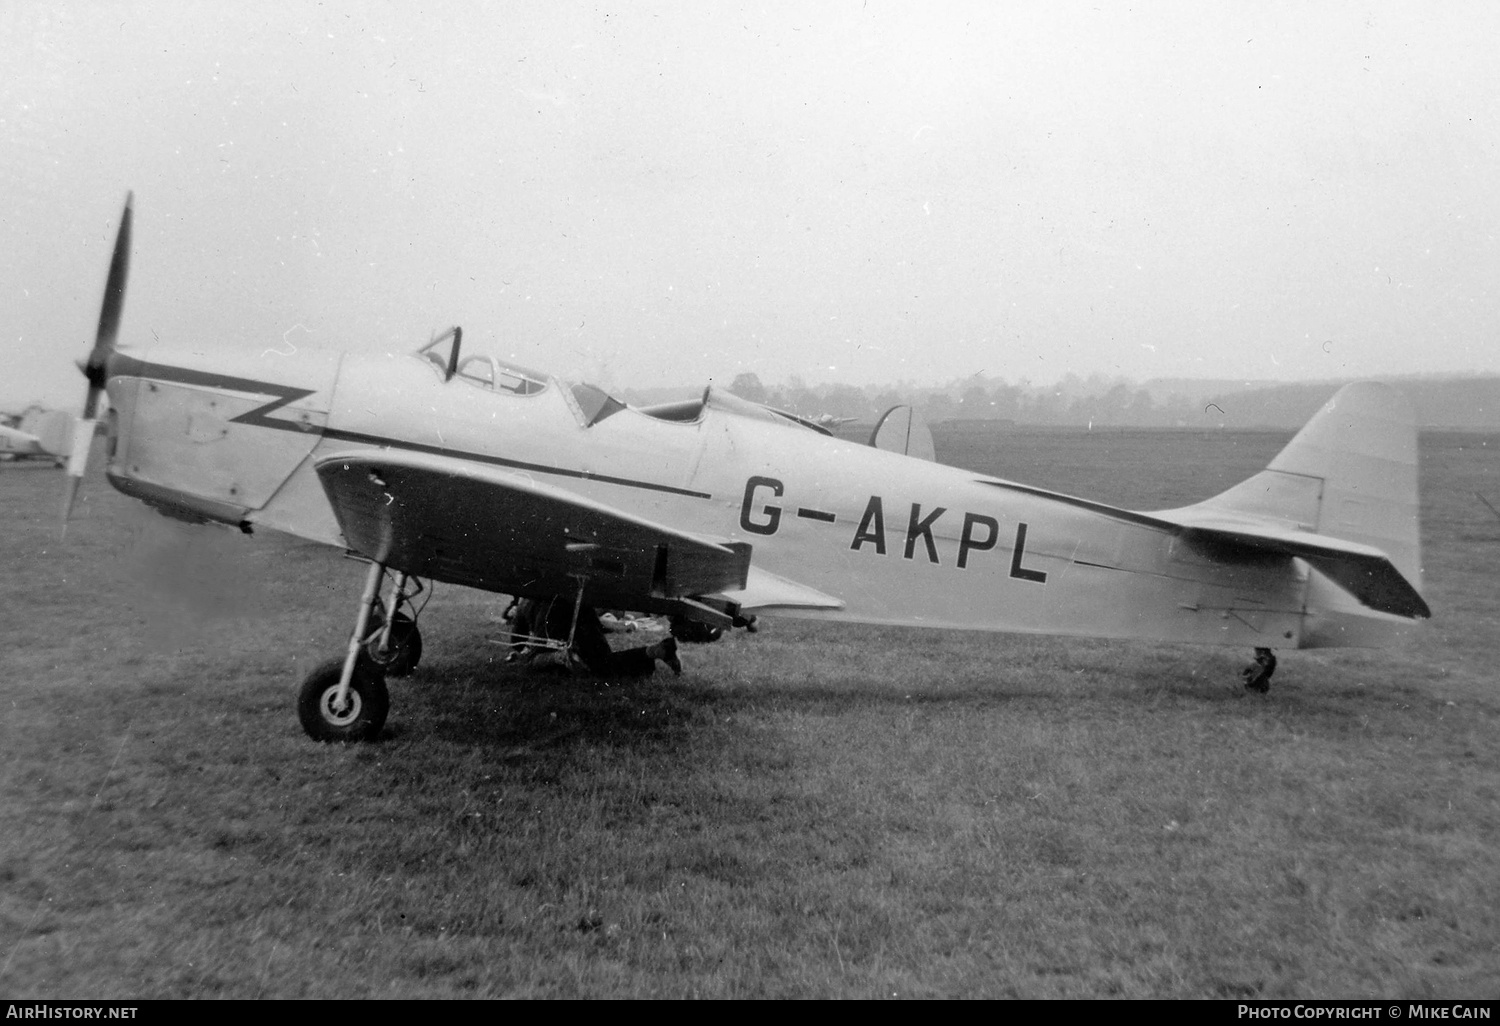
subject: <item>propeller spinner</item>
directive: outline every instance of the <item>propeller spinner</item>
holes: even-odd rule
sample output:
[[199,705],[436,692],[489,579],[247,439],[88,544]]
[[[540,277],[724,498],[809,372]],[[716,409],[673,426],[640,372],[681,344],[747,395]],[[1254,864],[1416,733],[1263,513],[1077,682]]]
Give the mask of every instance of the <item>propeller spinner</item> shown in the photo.
[[99,402],[108,378],[108,361],[115,348],[123,307],[130,252],[133,193],[128,193],[116,238],[94,343],[89,356],[78,365],[89,382],[82,416],[75,424],[62,507],[62,531],[64,535],[80,481],[86,470],[93,439],[97,429]]

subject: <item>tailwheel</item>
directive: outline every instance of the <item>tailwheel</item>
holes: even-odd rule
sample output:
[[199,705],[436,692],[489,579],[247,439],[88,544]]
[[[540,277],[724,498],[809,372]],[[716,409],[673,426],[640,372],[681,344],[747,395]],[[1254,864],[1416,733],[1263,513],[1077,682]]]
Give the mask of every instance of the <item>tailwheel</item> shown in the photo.
[[1262,694],[1268,693],[1271,679],[1277,667],[1277,660],[1271,649],[1264,647],[1256,647],[1254,660],[1240,672],[1247,689]]
[[405,613],[397,613],[392,624],[387,644],[382,645],[382,640],[385,636],[383,615],[378,611],[372,611],[369,633],[374,635],[365,645],[363,650],[366,657],[382,669],[387,676],[404,677],[411,675],[419,663],[422,655],[422,638],[416,622]]
[[341,677],[345,660],[341,657],[322,664],[305,680],[299,692],[298,711],[300,721],[306,733],[314,740],[352,742],[373,739],[384,725],[389,709],[389,697],[382,668],[362,655],[355,662],[343,703],[339,699]]

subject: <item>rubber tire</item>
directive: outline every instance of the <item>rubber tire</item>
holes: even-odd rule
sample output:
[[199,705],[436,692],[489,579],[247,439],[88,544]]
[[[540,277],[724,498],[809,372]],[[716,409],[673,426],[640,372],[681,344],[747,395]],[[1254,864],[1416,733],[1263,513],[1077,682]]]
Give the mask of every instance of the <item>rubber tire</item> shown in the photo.
[[330,660],[317,668],[302,684],[298,699],[298,715],[304,730],[313,740],[324,742],[354,742],[374,739],[383,727],[389,711],[389,697],[382,669],[361,655],[356,662],[350,686],[352,702],[350,715],[338,717],[327,706],[337,691],[344,662],[342,658]]
[[[364,653],[375,664],[383,667],[385,674],[392,677],[406,677],[412,674],[420,662],[422,654],[422,637],[416,624],[407,614],[397,612],[392,632],[392,652],[382,660],[378,653],[378,642],[373,640],[365,645]],[[383,615],[373,614],[368,629],[373,632],[383,627]]]

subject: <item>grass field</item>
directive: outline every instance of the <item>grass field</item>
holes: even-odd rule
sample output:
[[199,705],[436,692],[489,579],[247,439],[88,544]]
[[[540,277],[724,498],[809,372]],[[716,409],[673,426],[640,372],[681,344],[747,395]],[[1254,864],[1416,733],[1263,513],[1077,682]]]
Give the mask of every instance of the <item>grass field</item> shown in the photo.
[[[786,621],[687,652],[687,674],[624,687],[532,677],[500,661],[494,597],[439,586],[423,618],[427,659],[410,682],[392,682],[392,720],[379,742],[345,747],[308,742],[292,710],[300,676],[342,647],[362,568],[320,549],[166,522],[93,480],[65,545],[55,541],[59,473],[0,466],[0,711],[0,995],[9,997],[890,996],[1500,997],[1500,689],[1500,522],[1474,494],[1500,504],[1500,437],[1432,435],[1423,438],[1425,588],[1436,618],[1399,652],[1286,652],[1269,696],[1246,694],[1235,675],[1249,653],[1203,648],[825,626]],[[1264,465],[1286,436],[1138,432],[938,439],[946,461],[1141,509],[1206,497]]]

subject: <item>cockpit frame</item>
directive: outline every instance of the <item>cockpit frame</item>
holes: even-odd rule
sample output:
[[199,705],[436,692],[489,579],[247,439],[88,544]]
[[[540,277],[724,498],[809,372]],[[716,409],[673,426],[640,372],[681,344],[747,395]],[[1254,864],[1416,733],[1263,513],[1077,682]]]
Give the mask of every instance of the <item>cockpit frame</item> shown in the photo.
[[[472,354],[461,361],[462,327],[454,326],[434,338],[416,351],[414,355],[437,368],[443,376],[444,383],[451,381],[456,377],[474,386],[498,393],[506,393],[519,396],[537,395],[548,387],[549,379],[544,375],[500,360],[488,354]],[[442,350],[443,344],[452,341],[446,355]]]

